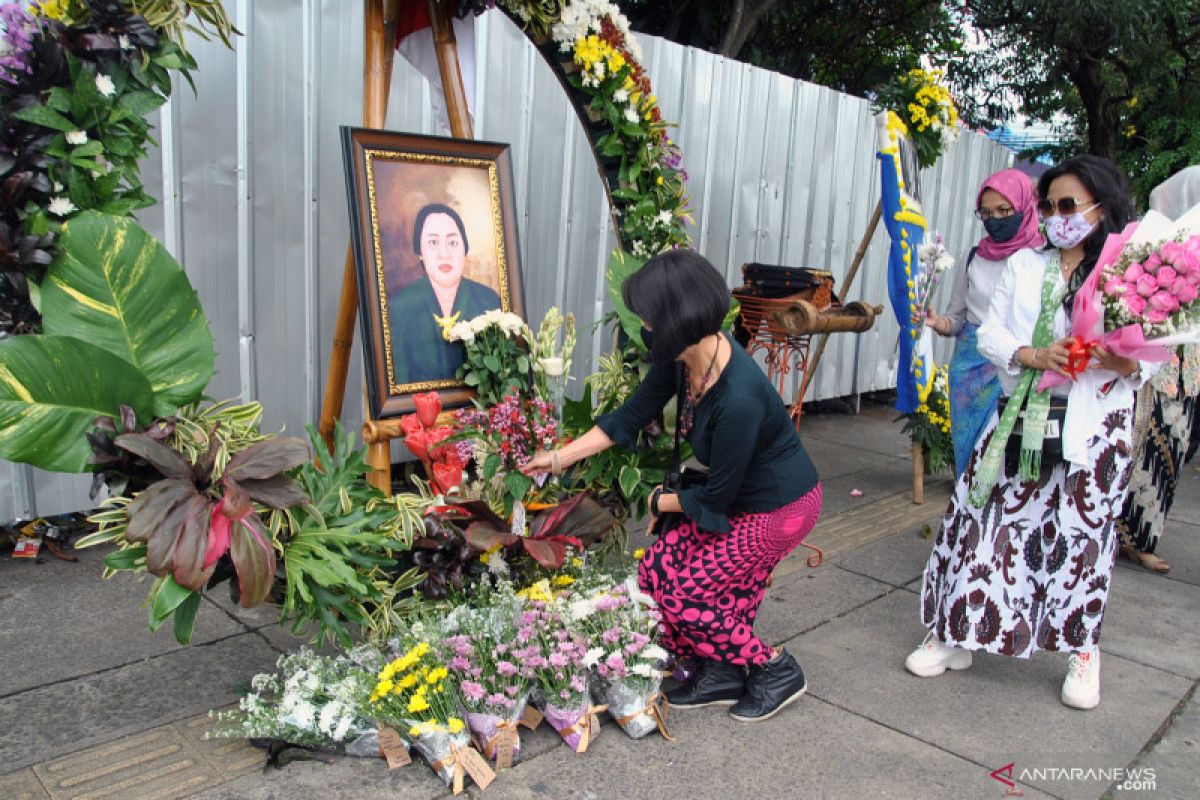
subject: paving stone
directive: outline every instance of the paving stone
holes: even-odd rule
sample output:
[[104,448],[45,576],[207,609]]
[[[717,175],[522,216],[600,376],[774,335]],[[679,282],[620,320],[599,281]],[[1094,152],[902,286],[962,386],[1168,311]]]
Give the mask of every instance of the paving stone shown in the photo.
[[[655,734],[636,742],[620,736],[602,736],[583,756],[576,756],[562,748],[527,762],[495,782],[485,793],[470,789],[472,796],[489,800],[515,800],[529,798],[695,798],[699,800],[800,797],[857,798],[876,797],[964,798],[1000,796],[985,768],[812,698],[804,698],[769,721],[748,726],[732,720],[722,708],[708,708],[671,713],[672,743]],[[1037,799],[1046,796],[1030,787],[1024,796]]]
[[[1193,525],[1200,525],[1200,503],[1194,502],[1200,496],[1200,458],[1185,466],[1176,489],[1176,501],[1173,505],[1168,517],[1171,520],[1186,522]],[[1184,498],[1190,498],[1193,502],[1187,502]]]
[[[1200,762],[1200,694],[1193,694],[1152,751],[1131,767],[1131,773],[1139,768],[1153,770],[1154,778],[1153,796],[1165,800],[1193,800],[1197,795],[1197,766]],[[1133,776],[1143,780],[1148,776],[1146,772]],[[1139,796],[1131,789],[1126,796]]]
[[[102,580],[103,558],[112,549],[101,547],[78,551],[80,562],[72,563],[50,557],[42,564],[0,557],[0,697],[5,695],[183,649],[175,640],[169,623],[152,634],[147,627],[147,612],[143,603],[152,586],[152,576],[144,580],[130,573],[119,573],[109,580]],[[200,644],[240,633],[243,628],[215,609],[203,609],[209,613],[198,613],[193,643]]]
[[[223,778],[228,780],[248,773],[260,771],[265,761],[266,755],[262,749],[254,747],[245,738],[206,738],[206,734],[214,730],[217,723],[207,713],[176,723],[172,726],[211,767]],[[231,705],[219,710],[228,710],[237,706]]]
[[255,629],[278,623],[280,614],[279,606],[271,603],[264,603],[249,609],[243,608],[233,600],[230,594],[230,582],[225,582],[206,592],[205,599],[208,603],[224,611],[227,616],[231,616],[246,628]]
[[1101,646],[1103,650],[1183,676],[1200,679],[1200,619],[1200,587],[1176,581],[1165,580],[1161,576],[1137,568],[1115,570],[1103,627]]
[[899,460],[881,456],[868,450],[807,436],[802,429],[801,438],[805,447],[824,481],[858,472],[877,465],[881,458],[901,464]]
[[254,673],[272,669],[277,655],[260,639],[252,634],[244,634],[204,646],[197,646],[74,680],[42,687],[0,699],[0,718],[6,722],[0,735],[0,764],[14,769],[105,742],[164,723],[193,716],[234,701]]
[[868,578],[848,573],[831,565],[826,565],[814,570],[806,570],[776,580],[766,593],[755,627],[757,633],[772,644],[787,642],[802,632],[878,597],[891,589],[887,585]]
[[[1156,553],[1172,567],[1171,571],[1162,577],[1168,580],[1182,582],[1200,586],[1200,521],[1195,524],[1173,519],[1169,519],[1165,527],[1165,531],[1156,548]],[[1145,571],[1145,569],[1119,559],[1118,564],[1124,563],[1134,569]],[[1200,501],[1200,489],[1197,489],[1195,498]],[[1200,502],[1189,503],[1200,508]]]
[[[1018,774],[1027,769],[1112,769],[1128,765],[1191,686],[1188,680],[1105,653],[1102,673],[1103,699],[1099,708],[1086,713],[1064,707],[1058,697],[1066,665],[1066,656],[1046,653],[1025,661],[978,654],[971,669],[931,679],[919,679],[904,671],[903,660],[925,633],[918,620],[917,597],[907,592],[894,592],[798,638],[792,645],[804,655],[812,695],[994,770],[1013,761]],[[1064,780],[1033,774],[1024,782],[1063,798],[1098,797],[1109,785],[1105,780]]]
[[183,798],[220,780],[220,776],[177,731],[168,726],[163,726],[100,746],[78,752],[35,766],[34,770],[48,790],[52,800],[81,800],[104,797],[113,797],[128,800]]
[[49,800],[49,796],[31,768],[27,768],[15,772],[0,776],[0,798],[7,800]]
[[901,432],[902,423],[892,421],[897,414],[892,408],[884,406],[864,407],[859,415],[814,415],[803,419],[800,431],[802,439],[817,439],[882,454],[895,458],[908,460],[911,453],[911,440]]
[[895,586],[901,586],[920,579],[933,546],[933,540],[921,537],[920,528],[893,535],[851,551],[834,559],[834,563],[847,570],[873,578]]

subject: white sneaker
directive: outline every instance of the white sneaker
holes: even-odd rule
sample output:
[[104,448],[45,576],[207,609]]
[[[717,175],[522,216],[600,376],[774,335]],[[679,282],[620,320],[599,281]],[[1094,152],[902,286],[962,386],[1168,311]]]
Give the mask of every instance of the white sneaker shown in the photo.
[[1068,672],[1061,689],[1061,700],[1067,706],[1083,710],[1094,709],[1100,702],[1100,658],[1098,650],[1090,653],[1071,654],[1068,664]]
[[911,673],[920,677],[933,677],[943,674],[947,668],[953,670],[964,670],[972,665],[972,655],[970,651],[945,645],[938,640],[931,631],[925,638],[922,644],[907,657],[905,667]]

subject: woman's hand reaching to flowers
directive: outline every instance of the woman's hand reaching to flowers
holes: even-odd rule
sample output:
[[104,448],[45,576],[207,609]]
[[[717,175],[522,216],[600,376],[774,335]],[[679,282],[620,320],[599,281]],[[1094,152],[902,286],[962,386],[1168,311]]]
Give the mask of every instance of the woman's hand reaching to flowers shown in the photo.
[[1109,370],[1125,377],[1131,375],[1139,369],[1138,362],[1131,358],[1120,356],[1099,345],[1095,345],[1091,351],[1096,363],[1089,364],[1089,368],[1101,368]]

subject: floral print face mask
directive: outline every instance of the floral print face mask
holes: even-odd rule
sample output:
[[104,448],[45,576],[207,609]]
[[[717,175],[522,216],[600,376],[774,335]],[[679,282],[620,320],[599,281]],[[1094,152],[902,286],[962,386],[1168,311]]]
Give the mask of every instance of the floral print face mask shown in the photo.
[[1060,249],[1070,249],[1081,243],[1093,232],[1097,223],[1088,222],[1084,212],[1078,212],[1069,216],[1054,215],[1045,220],[1046,235],[1051,244]]

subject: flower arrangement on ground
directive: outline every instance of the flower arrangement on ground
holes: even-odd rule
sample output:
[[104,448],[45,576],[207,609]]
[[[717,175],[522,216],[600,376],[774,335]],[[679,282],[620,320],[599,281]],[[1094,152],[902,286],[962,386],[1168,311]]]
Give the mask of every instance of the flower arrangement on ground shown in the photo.
[[263,739],[307,747],[344,749],[349,755],[377,756],[373,725],[366,700],[373,684],[371,674],[345,656],[321,656],[306,648],[296,652],[282,655],[277,662],[277,673],[260,673],[251,680],[251,691],[241,698],[238,709],[210,714],[219,724],[212,736]]
[[376,682],[369,698],[370,713],[374,719],[397,730],[406,741],[423,756],[447,786],[461,780],[460,753],[470,747],[466,725],[460,714],[452,682],[448,684],[449,670],[429,641],[421,639],[408,639],[403,654],[384,665],[377,675]]
[[542,665],[541,649],[531,631],[519,625],[524,603],[514,595],[511,584],[504,582],[494,589],[484,580],[471,606],[460,606],[446,616],[443,628],[443,651],[463,709],[467,726],[484,756],[495,763],[498,771],[520,761],[520,743],[517,724],[526,706],[535,670]]
[[572,600],[568,610],[572,624],[592,643],[584,660],[598,678],[602,701],[621,727],[633,738],[640,738],[657,729],[667,738],[671,738],[666,727],[667,706],[660,690],[663,675],[662,671],[670,655],[655,642],[659,617],[652,600],[637,589],[635,578]]
[[940,70],[929,71],[915,68],[898,76],[880,90],[875,100],[876,111],[888,111],[893,121],[913,143],[920,167],[926,168],[935,164],[945,149],[956,139],[958,132],[958,113],[949,91],[942,83],[945,74]]
[[949,405],[948,366],[934,364],[932,380],[918,394],[920,402],[916,410],[910,413],[901,415],[895,419],[906,421],[901,431],[908,434],[914,444],[921,447],[925,456],[925,463],[931,472],[938,473],[952,469],[954,455]]
[[[569,625],[564,606],[552,601],[532,600],[519,621],[518,640],[526,643],[526,663],[534,665],[533,675],[536,682],[535,701],[539,704],[547,722],[554,728],[573,751],[583,753],[600,732],[598,714],[606,708],[592,704],[587,661],[589,642]],[[536,650],[528,650],[531,643]]]

